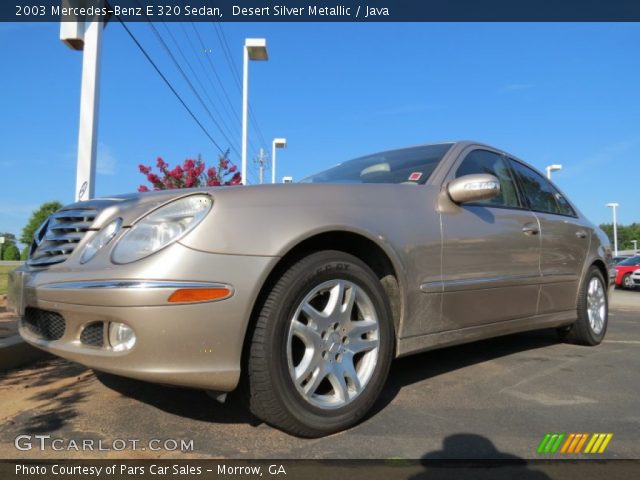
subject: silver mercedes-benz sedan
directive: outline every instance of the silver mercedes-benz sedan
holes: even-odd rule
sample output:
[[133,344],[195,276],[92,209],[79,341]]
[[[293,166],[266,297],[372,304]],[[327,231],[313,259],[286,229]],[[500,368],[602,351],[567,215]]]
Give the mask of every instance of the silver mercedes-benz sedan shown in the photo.
[[314,437],[338,431],[357,423],[370,409],[383,388],[393,358],[444,346],[534,329],[555,327],[562,338],[587,346],[601,343],[608,325],[608,293],[613,273],[610,244],[603,232],[588,221],[558,188],[532,167],[504,151],[470,141],[426,145],[383,152],[348,161],[293,184],[175,190],[98,199],[69,205],[51,216],[37,232],[27,264],[10,275],[10,301],[21,317],[20,334],[32,345],[98,370],[143,380],[204,389],[221,395],[235,389],[243,378],[251,411],[260,419],[296,435]]

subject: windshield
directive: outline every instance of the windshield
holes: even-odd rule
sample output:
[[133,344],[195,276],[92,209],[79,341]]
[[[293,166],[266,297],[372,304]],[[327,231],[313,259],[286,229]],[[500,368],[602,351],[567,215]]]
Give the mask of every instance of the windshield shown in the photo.
[[427,181],[442,158],[451,147],[452,143],[421,146],[389,151],[354,159],[340,164],[329,169],[303,179],[300,183],[364,183],[423,184]]
[[640,264],[640,256],[636,256],[634,257],[628,258],[618,263],[617,265],[622,266],[635,266]]

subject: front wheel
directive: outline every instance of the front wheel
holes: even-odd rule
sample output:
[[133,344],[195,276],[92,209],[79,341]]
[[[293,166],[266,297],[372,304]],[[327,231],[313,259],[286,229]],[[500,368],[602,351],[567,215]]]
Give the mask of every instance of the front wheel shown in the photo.
[[390,306],[381,283],[369,267],[352,255],[336,251],[325,251],[312,254],[291,266],[273,286],[262,306],[253,335],[248,365],[250,408],[257,417],[290,433],[306,437],[316,437],[340,431],[358,422],[373,405],[384,385],[393,355],[394,332]]
[[632,278],[630,273],[626,273],[622,279],[622,287],[626,289],[634,289],[635,286]]
[[599,269],[595,266],[591,266],[581,285],[578,297],[577,312],[578,317],[575,323],[566,330],[566,337],[569,342],[578,344],[591,346],[600,344],[604,338],[608,324],[608,299],[605,280]]

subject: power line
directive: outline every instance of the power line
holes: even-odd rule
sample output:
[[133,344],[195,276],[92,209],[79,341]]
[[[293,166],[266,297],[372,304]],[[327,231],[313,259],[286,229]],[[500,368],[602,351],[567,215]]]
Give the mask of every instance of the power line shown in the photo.
[[[219,84],[222,91],[231,109],[232,113],[235,117],[239,124],[240,122],[240,118],[234,108],[229,95],[225,88],[223,83],[214,66],[209,56],[206,57],[210,68]],[[196,28],[194,23],[192,21],[191,24],[192,28],[196,34],[200,43],[200,44],[204,46],[204,43],[200,34]]]
[[[216,35],[227,64],[231,73],[231,77],[235,83],[239,93],[242,94],[241,77],[236,65],[233,61],[229,45],[221,25],[217,21],[210,24]],[[257,123],[252,113],[251,105],[249,105],[249,112],[250,116],[249,119],[252,123],[254,127]],[[252,149],[257,151],[258,149],[254,142],[250,138],[249,142]],[[260,133],[259,135],[266,146],[264,138]],[[239,117],[237,121],[240,121]]]
[[220,132],[230,145],[231,149],[235,151],[235,153],[239,155],[239,153],[233,145],[233,143],[224,132],[219,122],[215,118],[207,106],[195,87],[182,68],[158,31],[152,21],[148,22],[148,23],[156,37],[163,47],[166,52],[169,56],[180,73],[189,86],[193,93],[197,98],[211,119],[218,128]]
[[188,106],[172,85],[140,43],[132,33],[121,18],[120,16],[116,16],[118,20],[130,37],[134,42],[162,79],[196,123],[219,151],[221,154],[225,152],[221,147],[214,139]]
[[[212,27],[216,33],[221,44],[226,59],[240,93],[242,93],[241,78],[239,71],[236,65],[233,61],[229,45],[226,38],[222,25],[218,22],[213,22]],[[268,145],[263,134],[253,110],[252,106],[249,103],[249,119],[264,146]]]
[[[178,70],[198,100],[229,145],[231,150],[235,151],[235,152],[239,157],[240,155],[237,149],[233,146],[233,142],[231,141],[223,130],[220,124],[213,115],[193,85],[188,76],[187,76],[177,60],[155,26],[152,20],[146,14],[144,14],[148,24],[167,54],[171,59]],[[138,6],[142,7],[139,0],[135,0]]]
[[[209,56],[206,56],[208,62],[211,70],[216,78],[226,98],[229,107],[221,100],[221,96],[219,95],[217,90],[207,73],[204,62],[198,57],[199,62],[203,72],[209,81],[209,83],[227,112],[236,118],[238,124],[235,124],[234,132],[240,137],[240,126],[239,128],[240,119],[233,104],[221,78],[219,76]],[[192,50],[197,50],[192,42],[189,34],[182,23],[180,24]],[[192,27],[195,33],[198,38],[198,42],[204,47],[205,43],[195,27],[195,23],[191,22]],[[249,141],[251,148],[257,151],[258,148],[251,139]]]
[[218,38],[220,44],[222,48],[226,60],[232,74],[233,79],[234,79],[239,92],[241,93],[242,91],[241,79],[240,74],[234,62],[233,62],[229,47],[223,32],[221,25],[217,22],[212,22],[211,25],[215,32]]
[[[176,39],[170,29],[164,24],[165,29],[173,42],[184,61],[198,83],[216,114],[217,114],[221,117],[223,116],[217,108],[211,97],[209,95],[200,77],[190,63]],[[233,136],[233,133],[229,127],[224,121],[222,123],[227,131],[227,133]]]

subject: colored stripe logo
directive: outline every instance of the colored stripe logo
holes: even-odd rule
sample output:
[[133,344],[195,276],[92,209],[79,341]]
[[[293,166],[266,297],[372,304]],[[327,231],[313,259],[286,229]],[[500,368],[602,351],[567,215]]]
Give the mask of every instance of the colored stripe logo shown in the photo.
[[611,433],[546,433],[537,449],[537,454],[576,454],[580,453],[591,454],[603,454],[614,435]]

